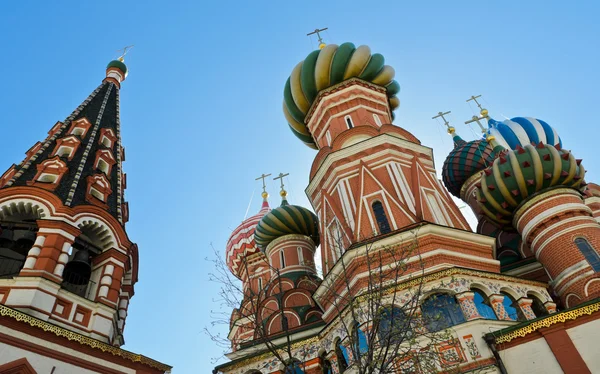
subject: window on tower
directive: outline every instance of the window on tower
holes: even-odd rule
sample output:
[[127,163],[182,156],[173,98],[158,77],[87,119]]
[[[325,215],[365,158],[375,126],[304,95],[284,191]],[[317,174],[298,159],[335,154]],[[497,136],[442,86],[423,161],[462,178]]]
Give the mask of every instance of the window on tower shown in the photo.
[[348,353],[346,349],[342,344],[342,343],[339,337],[336,341],[335,344],[335,353],[338,365],[339,374],[340,373],[342,373],[347,369],[348,365]]
[[465,319],[460,307],[454,296],[449,294],[434,294],[425,300],[421,307],[423,318],[426,324],[427,328],[430,332],[435,332],[446,329],[452,326],[465,322]]
[[352,129],[354,126],[352,118],[350,115],[346,115],[345,118],[346,124],[348,129]]
[[373,113],[373,117],[375,121],[375,122],[380,128],[382,125],[382,123],[380,118],[378,114]]
[[280,259],[281,269],[285,268],[286,264],[285,261],[285,257],[284,252],[282,249],[279,253],[280,255]]
[[537,318],[548,315],[549,313],[544,305],[544,304],[539,298],[532,294],[528,294],[528,297],[532,299],[532,301],[531,308]]
[[517,321],[525,321],[526,319],[521,310],[517,302],[512,296],[505,292],[499,293],[504,296],[503,302],[502,303],[506,312],[510,319]]
[[474,294],[474,303],[478,312],[483,318],[488,319],[498,319],[493,309],[490,304],[487,296],[481,290],[477,289],[470,289]]
[[378,314],[379,320],[379,325],[378,336],[381,344],[384,345],[388,342],[392,344],[399,344],[404,341],[411,338],[413,334],[409,321],[405,313],[401,308],[394,306],[387,306],[382,308]]
[[596,251],[592,246],[586,239],[582,237],[577,237],[574,241],[576,245],[580,251],[584,256],[594,271],[595,272],[600,272],[600,257]]
[[383,206],[380,201],[376,201],[372,203],[372,207],[375,217],[379,230],[379,234],[383,234],[388,233],[391,231],[390,225]]

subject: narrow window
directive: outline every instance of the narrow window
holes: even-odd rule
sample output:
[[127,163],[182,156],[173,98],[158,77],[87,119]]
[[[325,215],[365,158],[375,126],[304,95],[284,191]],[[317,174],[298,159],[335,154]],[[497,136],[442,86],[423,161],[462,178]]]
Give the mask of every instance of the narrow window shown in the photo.
[[525,321],[526,319],[517,303],[512,296],[504,292],[500,294],[504,296],[503,303],[504,308],[510,319],[516,321]]
[[60,146],[56,154],[60,157],[70,157],[71,154],[73,150],[73,148],[64,146]]
[[359,324],[356,322],[353,331],[353,352],[355,356],[363,355],[368,352],[368,344],[366,336],[363,331],[359,328]]
[[344,117],[346,118],[345,119],[348,129],[352,129],[354,126],[352,119],[353,118],[349,115],[348,115]]
[[108,176],[109,167],[108,163],[104,160],[99,158],[97,168],[101,171],[106,175]]
[[258,293],[260,293],[263,287],[262,278],[258,278]]
[[481,291],[477,289],[471,289],[474,293],[474,302],[477,310],[482,317],[486,319],[490,319],[495,320],[497,318],[493,309],[490,305],[487,296]]
[[82,135],[85,133],[85,129],[80,127],[77,127],[73,129],[72,134],[75,135],[81,136]]
[[578,248],[590,265],[595,272],[600,272],[600,257],[596,251],[586,239],[581,237],[577,237],[574,241]]
[[285,268],[286,264],[285,266],[285,259],[284,252],[282,249],[280,252],[280,261],[282,270],[284,268]]
[[549,314],[544,304],[540,299],[535,296],[530,294],[531,295],[527,295],[533,300],[531,307],[536,317],[540,317],[545,316]]
[[104,136],[103,135],[101,143],[105,146],[105,147],[110,148],[112,144],[111,140],[108,137]]
[[299,266],[300,265],[304,265],[303,252],[302,247],[297,247],[298,259]]
[[331,146],[331,135],[329,129],[326,133],[326,137],[328,144],[328,146]]
[[379,228],[379,234],[383,234],[391,232],[390,226],[382,204],[380,201],[375,201],[372,205],[373,213],[374,211],[376,221]]
[[380,118],[377,114],[373,113],[373,117],[375,121],[375,122],[380,128],[382,125],[382,123]]
[[338,365],[339,373],[342,373],[347,369],[348,365],[348,354],[346,349],[342,344],[340,339],[338,338],[335,344],[335,353],[337,360]]

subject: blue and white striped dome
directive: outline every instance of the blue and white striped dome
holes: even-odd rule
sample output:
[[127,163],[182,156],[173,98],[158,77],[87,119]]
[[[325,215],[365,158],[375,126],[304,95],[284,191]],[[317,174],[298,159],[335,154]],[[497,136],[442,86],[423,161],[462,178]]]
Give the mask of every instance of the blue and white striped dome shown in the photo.
[[522,146],[533,143],[537,144],[540,142],[551,145],[562,145],[561,139],[552,127],[542,120],[528,117],[516,117],[511,119],[500,122],[490,118],[488,120],[488,127],[487,134],[494,136],[499,145],[505,148],[514,150],[518,146]]

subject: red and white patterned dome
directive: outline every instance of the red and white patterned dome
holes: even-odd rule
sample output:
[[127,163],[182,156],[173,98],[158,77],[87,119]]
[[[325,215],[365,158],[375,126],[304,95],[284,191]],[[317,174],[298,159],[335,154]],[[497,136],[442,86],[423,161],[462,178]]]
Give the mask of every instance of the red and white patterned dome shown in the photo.
[[246,219],[234,230],[226,245],[226,259],[228,267],[235,276],[239,278],[240,266],[244,257],[259,252],[259,250],[255,243],[254,236],[254,232],[257,225],[265,214],[267,214],[271,209],[269,206],[268,201],[265,199],[260,210],[257,214]]

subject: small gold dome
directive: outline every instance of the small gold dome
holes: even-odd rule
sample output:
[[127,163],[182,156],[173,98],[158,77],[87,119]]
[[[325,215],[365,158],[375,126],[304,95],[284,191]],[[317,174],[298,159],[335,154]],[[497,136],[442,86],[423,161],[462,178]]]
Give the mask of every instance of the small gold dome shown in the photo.
[[280,191],[280,196],[282,197],[286,197],[287,195],[287,191],[283,190]]
[[324,43],[320,43],[319,45],[319,49],[323,50],[321,49],[325,48],[326,44]]
[[265,191],[266,192],[262,192],[261,195],[263,199],[267,199],[269,196],[269,194]]
[[480,113],[482,117],[487,117],[488,115],[488,110],[486,109],[481,109]]
[[453,127],[448,127],[447,133],[448,132],[450,134],[454,134],[455,132],[455,128]]

